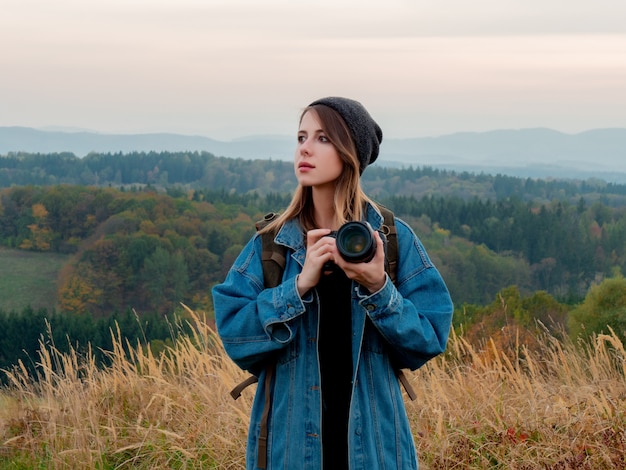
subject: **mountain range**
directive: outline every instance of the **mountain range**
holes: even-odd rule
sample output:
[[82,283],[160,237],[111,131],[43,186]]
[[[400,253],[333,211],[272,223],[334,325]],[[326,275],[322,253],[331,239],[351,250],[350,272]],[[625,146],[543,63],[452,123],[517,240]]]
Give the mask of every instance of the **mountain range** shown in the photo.
[[[545,128],[497,130],[485,132],[459,132],[436,137],[423,137],[404,139],[384,139],[377,165],[386,166],[424,166],[461,171],[508,174],[516,176],[554,178],[598,178],[613,182],[626,183],[626,128],[596,129],[574,134],[568,134]],[[135,134],[106,134],[90,131],[71,131],[45,130],[22,127],[0,127],[0,156],[12,152],[45,153],[70,152],[81,158],[92,152],[103,153],[165,151],[175,152],[194,151],[206,151],[218,156],[233,158],[291,160],[295,147],[295,138],[286,136],[253,136],[227,141],[221,141],[202,136],[195,136],[167,133]]]

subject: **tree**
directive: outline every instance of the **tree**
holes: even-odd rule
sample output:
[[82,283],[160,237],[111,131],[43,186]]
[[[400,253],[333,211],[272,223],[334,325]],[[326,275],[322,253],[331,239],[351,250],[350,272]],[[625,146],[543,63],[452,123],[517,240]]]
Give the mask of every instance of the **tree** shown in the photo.
[[86,314],[98,310],[98,302],[102,295],[102,290],[95,285],[85,275],[86,273],[78,271],[73,274],[59,290],[59,303],[61,311],[78,314]]
[[48,216],[48,212],[44,205],[40,203],[37,203],[32,206],[32,216],[34,219],[34,223],[28,225],[28,229],[30,230],[30,237],[24,239],[20,245],[20,248],[26,250],[45,251],[49,251],[51,247],[51,241],[53,237],[53,232],[51,231],[47,220]]
[[606,279],[601,283],[590,288],[582,304],[570,312],[569,322],[570,335],[574,338],[587,338],[595,334],[609,332],[609,327],[615,332],[622,342],[626,344],[626,280],[623,275],[619,274],[614,277]]
[[177,302],[183,301],[188,288],[188,269],[183,256],[179,251],[171,254],[165,249],[158,247],[151,256],[146,259],[143,268],[142,277],[144,285],[150,297],[150,301],[154,309],[163,313],[173,310]]

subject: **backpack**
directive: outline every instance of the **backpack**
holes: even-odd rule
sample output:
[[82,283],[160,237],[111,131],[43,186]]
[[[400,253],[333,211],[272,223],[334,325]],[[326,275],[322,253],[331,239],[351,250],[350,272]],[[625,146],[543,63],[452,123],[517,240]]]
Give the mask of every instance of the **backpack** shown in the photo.
[[[262,263],[265,288],[277,287],[282,281],[282,277],[286,262],[287,250],[285,246],[274,243],[275,232],[265,232],[260,235],[262,240]],[[377,205],[383,217],[382,231],[387,240],[385,262],[385,270],[392,282],[396,283],[397,275],[397,265],[398,253],[397,232],[393,212],[383,206]],[[275,364],[271,363],[266,370],[265,389],[265,402],[260,427],[260,432],[258,444],[258,468],[266,468],[266,460],[267,438],[268,433],[267,424],[271,402],[271,383],[275,370]],[[258,376],[252,375],[232,389],[230,393],[233,399],[237,400],[244,389],[258,381]],[[416,393],[402,370],[397,368],[396,375],[412,401],[416,399]],[[275,219],[279,214],[272,212],[265,215],[263,219],[255,223],[256,230],[259,231]]]

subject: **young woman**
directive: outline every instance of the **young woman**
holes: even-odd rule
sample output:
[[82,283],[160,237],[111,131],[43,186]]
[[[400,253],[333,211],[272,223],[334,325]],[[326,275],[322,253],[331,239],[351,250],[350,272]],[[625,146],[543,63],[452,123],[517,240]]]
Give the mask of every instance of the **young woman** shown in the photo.
[[[241,252],[223,283],[213,289],[217,329],[228,354],[240,367],[260,377],[251,416],[247,454],[247,468],[292,469],[417,469],[416,453],[396,372],[397,368],[416,369],[445,350],[454,309],[446,286],[411,227],[396,217],[398,251],[395,284],[385,270],[385,245],[379,233],[384,222],[377,205],[362,192],[359,175],[377,158],[383,132],[358,101],[337,97],[326,97],[314,102],[303,111],[300,119],[293,167],[299,184],[289,207],[263,230],[275,234],[274,243],[288,247],[282,282],[276,287],[264,288],[261,235],[256,234]],[[372,228],[377,247],[374,257],[366,262],[348,262],[338,253],[336,239],[328,235],[349,221],[367,221]],[[267,441],[258,438],[267,422]]]

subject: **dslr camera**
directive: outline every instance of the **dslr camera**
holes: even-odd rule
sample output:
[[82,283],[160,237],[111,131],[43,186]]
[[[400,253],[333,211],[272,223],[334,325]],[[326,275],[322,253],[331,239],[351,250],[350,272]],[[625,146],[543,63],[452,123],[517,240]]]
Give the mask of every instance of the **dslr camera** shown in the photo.
[[[366,263],[372,260],[376,253],[377,245],[373,230],[367,222],[355,221],[344,223],[337,231],[332,231],[328,236],[336,239],[336,245],[339,252],[343,259],[351,263]],[[334,262],[329,262],[324,265],[324,270],[333,270],[335,266]],[[383,242],[387,240],[382,236]]]

